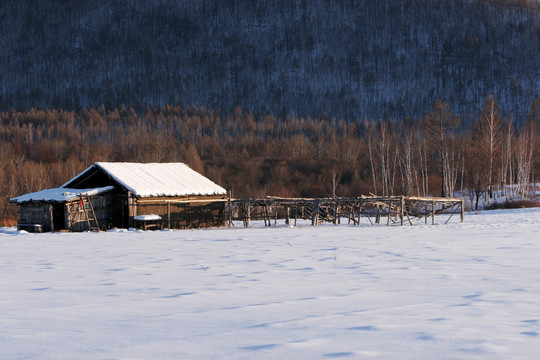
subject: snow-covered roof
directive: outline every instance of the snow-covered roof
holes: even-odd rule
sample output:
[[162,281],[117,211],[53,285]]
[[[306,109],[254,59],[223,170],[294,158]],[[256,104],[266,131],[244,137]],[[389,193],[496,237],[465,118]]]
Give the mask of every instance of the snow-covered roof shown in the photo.
[[37,201],[64,202],[78,199],[79,195],[91,196],[100,194],[114,189],[114,186],[109,186],[105,187],[85,189],[79,189],[65,188],[63,187],[51,189],[47,189],[32,193],[22,195],[11,199],[10,202],[22,203],[26,202]]
[[161,216],[154,214],[148,214],[144,215],[138,215],[134,217],[134,220],[145,221],[155,221],[163,219],[161,217]]
[[182,163],[138,163],[116,162],[97,162],[85,171],[64,185],[66,186],[93,169],[97,166],[101,169],[121,185],[138,197],[171,196],[208,195],[224,195],[227,193],[225,189],[210,180]]

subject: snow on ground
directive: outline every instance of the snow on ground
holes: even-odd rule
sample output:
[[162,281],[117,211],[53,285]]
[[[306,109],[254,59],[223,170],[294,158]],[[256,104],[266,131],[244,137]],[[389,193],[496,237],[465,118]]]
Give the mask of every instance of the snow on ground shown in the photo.
[[381,226],[360,226],[335,225],[292,227],[145,232],[136,231],[72,234],[30,234],[4,229],[0,234],[0,349],[3,359],[399,359],[536,359],[540,350],[540,209],[521,209],[468,214],[464,224],[453,221],[449,225]]

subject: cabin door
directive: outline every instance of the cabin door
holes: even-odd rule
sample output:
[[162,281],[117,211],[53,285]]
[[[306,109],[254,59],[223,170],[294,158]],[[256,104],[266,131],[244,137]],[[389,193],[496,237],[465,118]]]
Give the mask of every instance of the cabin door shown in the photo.
[[121,197],[115,199],[115,209],[113,212],[113,226],[121,228],[128,228],[129,213],[126,199]]
[[121,208],[121,218],[122,228],[128,228],[129,226],[129,213],[128,209],[127,200],[122,200],[122,203],[120,204]]
[[62,230],[66,230],[65,225],[65,204],[61,203],[63,204],[57,204],[53,205],[52,214],[53,219],[52,220],[53,229],[51,230],[57,231]]

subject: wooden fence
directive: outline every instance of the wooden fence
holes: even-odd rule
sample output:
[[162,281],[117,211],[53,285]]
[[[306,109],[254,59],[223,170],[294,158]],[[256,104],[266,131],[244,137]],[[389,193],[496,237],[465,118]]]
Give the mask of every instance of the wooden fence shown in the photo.
[[431,218],[431,223],[435,224],[435,215],[447,215],[446,224],[458,212],[462,223],[464,219],[464,213],[463,200],[456,198],[427,197],[388,196],[360,196],[362,197],[334,198],[292,198],[270,197],[263,199],[230,199],[226,207],[226,221],[228,225],[233,226],[235,221],[241,221],[245,227],[249,227],[251,222],[256,220],[264,221],[265,226],[277,225],[278,220],[285,220],[285,225],[296,225],[299,219],[310,220],[312,225],[316,226],[322,223],[328,223],[339,224],[345,219],[349,224],[360,225],[363,219],[372,225],[386,222],[386,225],[410,225],[423,219],[426,225]]

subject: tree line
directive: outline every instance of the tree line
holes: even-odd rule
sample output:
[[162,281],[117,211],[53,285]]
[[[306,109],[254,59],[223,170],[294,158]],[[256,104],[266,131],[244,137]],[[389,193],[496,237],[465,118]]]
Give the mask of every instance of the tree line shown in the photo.
[[526,118],[521,120],[502,116],[496,98],[490,94],[474,117],[466,123],[454,113],[447,102],[438,99],[423,117],[402,120],[338,119],[324,115],[316,118],[291,115],[284,118],[261,114],[254,114],[239,107],[225,117],[220,117],[216,109],[194,106],[185,107],[168,105],[158,108],[147,108],[142,114],[124,106],[108,110],[103,106],[75,111],[33,109],[0,113],[0,214],[3,219],[14,219],[16,208],[8,203],[8,199],[22,194],[60,186],[96,161],[183,162],[232,192],[233,197],[263,197],[269,195],[295,197],[357,196],[363,194],[391,195],[450,196],[469,190],[477,199],[484,195],[488,198],[497,189],[506,189],[505,185],[516,184],[512,191],[517,195],[526,196],[540,169],[540,97],[533,102]]

